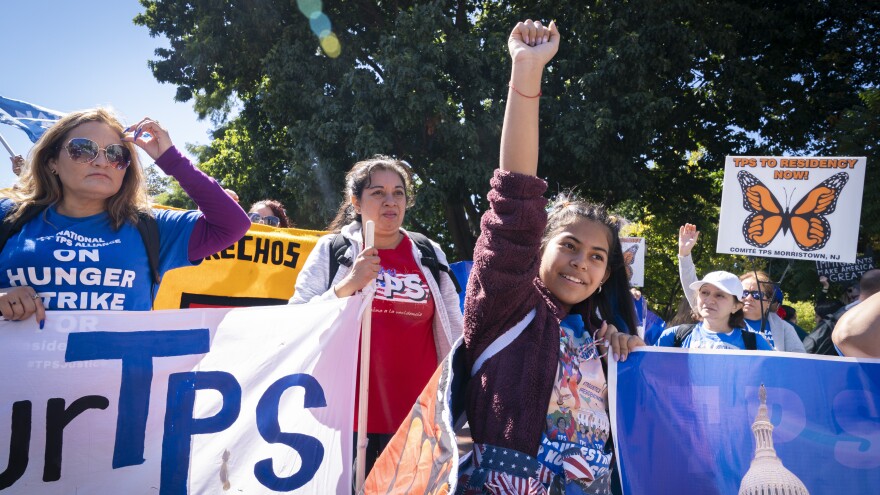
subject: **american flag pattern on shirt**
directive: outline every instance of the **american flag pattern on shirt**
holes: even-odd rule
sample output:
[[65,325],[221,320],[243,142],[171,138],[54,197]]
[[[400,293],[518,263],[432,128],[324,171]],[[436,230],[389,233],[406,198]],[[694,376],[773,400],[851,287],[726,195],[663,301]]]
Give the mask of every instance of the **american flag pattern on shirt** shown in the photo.
[[495,495],[548,495],[547,487],[553,480],[554,474],[535,458],[524,453],[512,449],[508,449],[487,444],[474,444],[472,461],[475,469],[470,475],[459,480],[457,494],[464,495],[488,494]]

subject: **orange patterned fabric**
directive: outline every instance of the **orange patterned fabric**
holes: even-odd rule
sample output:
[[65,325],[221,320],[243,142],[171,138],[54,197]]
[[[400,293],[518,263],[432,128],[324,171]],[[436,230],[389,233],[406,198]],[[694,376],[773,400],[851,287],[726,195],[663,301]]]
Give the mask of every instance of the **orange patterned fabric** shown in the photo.
[[466,376],[457,370],[453,374],[453,368],[459,368],[458,363],[463,361],[463,348],[456,346],[435,372],[418,399],[408,417],[401,425],[371,471],[365,483],[364,494],[420,494],[443,495],[450,494],[458,474],[458,453],[455,434],[448,418],[456,418],[449,398],[463,395],[456,392],[459,386],[452,386],[454,376]]

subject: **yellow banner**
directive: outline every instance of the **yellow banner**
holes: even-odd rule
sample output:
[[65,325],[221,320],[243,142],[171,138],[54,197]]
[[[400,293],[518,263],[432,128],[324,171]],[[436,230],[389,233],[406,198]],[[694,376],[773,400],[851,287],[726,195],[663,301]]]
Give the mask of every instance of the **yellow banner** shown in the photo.
[[198,266],[186,267],[169,271],[164,276],[154,304],[154,309],[169,309],[205,307],[248,306],[285,304],[293,294],[296,279],[308,255],[317,243],[318,238],[327,232],[299,229],[282,229],[254,223],[245,236],[236,243],[224,250],[203,260]]

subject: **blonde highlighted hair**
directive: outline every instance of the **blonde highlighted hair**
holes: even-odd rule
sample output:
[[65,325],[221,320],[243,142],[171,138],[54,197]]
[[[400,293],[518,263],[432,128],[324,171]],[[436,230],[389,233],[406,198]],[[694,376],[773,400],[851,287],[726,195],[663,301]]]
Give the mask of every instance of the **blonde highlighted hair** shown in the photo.
[[[122,137],[124,128],[112,112],[103,108],[96,108],[68,113],[45,132],[31,150],[20,177],[18,188],[3,191],[0,196],[11,200],[19,206],[7,216],[6,221],[13,221],[30,205],[47,206],[59,203],[64,198],[63,187],[60,178],[51,172],[50,161],[57,160],[67,140],[75,136],[70,135],[78,126],[90,122],[102,122]],[[136,223],[139,212],[150,213],[150,204],[145,185],[145,178],[138,159],[137,149],[133,143],[123,142],[131,153],[131,164],[126,170],[121,187],[115,194],[106,199],[105,205],[113,227],[118,230],[125,222]]]

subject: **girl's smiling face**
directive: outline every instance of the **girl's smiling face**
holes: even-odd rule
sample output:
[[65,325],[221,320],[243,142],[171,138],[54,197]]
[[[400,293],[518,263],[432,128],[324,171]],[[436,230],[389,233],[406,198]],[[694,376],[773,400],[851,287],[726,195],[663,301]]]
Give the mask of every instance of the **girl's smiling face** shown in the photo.
[[551,293],[559,299],[567,313],[572,306],[589,298],[610,275],[608,264],[610,247],[608,228],[599,222],[587,219],[581,219],[566,226],[549,240],[542,254],[539,276],[541,280]]

